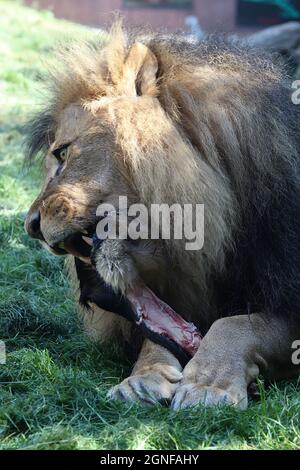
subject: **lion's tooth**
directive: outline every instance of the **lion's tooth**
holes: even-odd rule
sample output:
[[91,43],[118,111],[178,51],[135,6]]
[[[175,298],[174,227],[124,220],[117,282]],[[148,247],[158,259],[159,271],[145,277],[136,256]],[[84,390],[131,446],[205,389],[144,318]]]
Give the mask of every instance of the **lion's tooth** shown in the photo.
[[82,236],[82,238],[87,244],[91,246],[93,245],[93,241],[92,238],[84,236]]
[[79,256],[79,259],[85,263],[91,265],[91,261],[90,258],[86,257],[83,257]]

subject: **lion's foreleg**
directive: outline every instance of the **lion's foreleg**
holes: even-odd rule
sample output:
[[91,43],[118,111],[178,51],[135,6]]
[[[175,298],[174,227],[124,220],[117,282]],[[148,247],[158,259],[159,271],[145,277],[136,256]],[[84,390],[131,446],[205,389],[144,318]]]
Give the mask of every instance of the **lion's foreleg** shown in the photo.
[[234,404],[242,409],[246,408],[248,403],[247,392],[248,385],[260,374],[271,379],[277,379],[292,375],[300,371],[300,367],[293,363],[292,357],[293,353],[292,345],[295,340],[300,339],[300,332],[279,319],[269,320],[257,314],[251,314],[219,319],[212,326],[202,341],[196,354],[184,369],[182,382],[178,388],[172,402],[172,408],[179,409],[194,406],[200,403],[207,405],[226,404]]
[[114,387],[109,391],[108,396],[111,399],[117,399],[129,401],[141,401],[147,403],[154,403],[164,400],[171,400],[182,377],[182,368],[178,360],[165,348],[156,344],[149,340],[145,340],[138,359],[130,376],[118,385]]

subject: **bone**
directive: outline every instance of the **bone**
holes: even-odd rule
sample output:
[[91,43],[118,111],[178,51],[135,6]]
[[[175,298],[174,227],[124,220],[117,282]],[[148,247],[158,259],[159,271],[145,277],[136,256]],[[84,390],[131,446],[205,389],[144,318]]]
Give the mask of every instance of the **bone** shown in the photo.
[[136,312],[139,319],[137,324],[144,323],[147,329],[162,336],[166,336],[182,347],[191,357],[195,354],[199,347],[202,337],[195,325],[186,321],[169,306],[155,295],[155,293],[141,282],[127,292],[127,297]]

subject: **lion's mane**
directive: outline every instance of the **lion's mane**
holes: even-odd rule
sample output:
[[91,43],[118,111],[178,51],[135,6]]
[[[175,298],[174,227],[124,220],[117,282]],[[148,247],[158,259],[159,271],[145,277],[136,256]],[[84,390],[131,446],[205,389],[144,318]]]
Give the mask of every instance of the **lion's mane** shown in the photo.
[[114,28],[108,38],[81,45],[70,46],[60,54],[58,65],[51,72],[51,102],[31,127],[29,150],[31,156],[47,147],[55,128],[55,117],[70,103],[81,101],[85,106],[104,97],[117,97],[120,93],[123,65],[132,44],[138,41],[147,45],[158,61],[157,79],[147,90],[148,96],[157,98],[157,111],[151,114],[146,105],[138,116],[132,115],[130,107],[118,110],[117,138],[132,182],[144,203],[205,203],[205,243],[202,252],[185,251],[182,241],[174,240],[164,244],[172,264],[169,274],[167,299],[187,316],[191,316],[204,330],[219,316],[251,311],[300,316],[300,257],[299,110],[291,101],[291,87],[283,66],[259,50],[215,36],[199,43],[192,43],[181,37],[158,35],[126,35],[119,26]]

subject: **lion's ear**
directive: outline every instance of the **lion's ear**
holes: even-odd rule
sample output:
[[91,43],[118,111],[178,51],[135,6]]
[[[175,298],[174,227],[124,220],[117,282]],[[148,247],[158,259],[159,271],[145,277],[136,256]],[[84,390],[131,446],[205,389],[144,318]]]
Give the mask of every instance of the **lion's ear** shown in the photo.
[[130,49],[124,65],[123,82],[126,92],[135,95],[145,95],[156,96],[157,92],[156,81],[156,75],[158,68],[158,63],[156,57],[149,48],[141,43],[134,43]]

